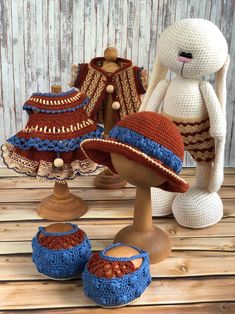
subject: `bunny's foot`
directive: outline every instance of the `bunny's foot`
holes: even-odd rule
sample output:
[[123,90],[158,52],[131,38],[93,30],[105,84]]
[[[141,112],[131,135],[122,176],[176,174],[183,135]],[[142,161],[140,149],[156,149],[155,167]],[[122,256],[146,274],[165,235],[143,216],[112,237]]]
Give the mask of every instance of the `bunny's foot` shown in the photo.
[[203,228],[208,227],[215,224],[220,221],[223,216],[223,205],[218,193],[215,192],[211,193],[204,189],[201,189],[197,187],[191,187],[187,192],[182,194],[178,194],[173,203],[172,210],[175,218],[178,223],[183,226],[191,228]]
[[151,188],[152,211],[153,215],[153,216],[157,216],[157,217],[170,215],[172,212],[172,204],[177,194],[176,193],[168,192],[165,191],[157,188]]

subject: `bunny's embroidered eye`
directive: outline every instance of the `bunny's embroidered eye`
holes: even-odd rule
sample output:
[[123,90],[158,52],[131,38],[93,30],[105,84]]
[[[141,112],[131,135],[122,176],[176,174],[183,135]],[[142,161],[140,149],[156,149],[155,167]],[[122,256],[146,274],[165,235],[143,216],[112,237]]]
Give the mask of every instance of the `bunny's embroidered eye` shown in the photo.
[[178,61],[185,63],[187,63],[191,62],[193,58],[191,53],[181,52],[180,52],[178,57]]
[[192,59],[193,58],[191,53],[181,52],[179,54],[180,57],[184,57],[188,59]]

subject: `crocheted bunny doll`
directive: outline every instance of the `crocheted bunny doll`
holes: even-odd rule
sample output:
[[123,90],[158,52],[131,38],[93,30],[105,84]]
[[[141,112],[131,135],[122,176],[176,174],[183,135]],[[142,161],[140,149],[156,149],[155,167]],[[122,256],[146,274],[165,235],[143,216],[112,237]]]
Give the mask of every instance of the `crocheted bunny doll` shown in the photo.
[[[222,33],[212,22],[202,19],[184,19],[168,27],[160,36],[156,59],[147,92],[139,111],[147,110],[160,112],[170,118],[178,127],[184,140],[185,150],[189,152],[196,162],[196,180],[194,186],[185,193],[177,196],[154,188],[152,198],[154,203],[152,207],[157,209],[156,215],[165,215],[170,213],[172,206],[173,213],[178,223],[184,226],[195,228],[202,228],[216,223],[223,217],[223,204],[217,192],[220,188],[223,181],[224,152],[226,131],[226,77],[229,63],[228,48],[226,41]],[[202,77],[215,73],[215,91],[210,83],[202,79]],[[165,78],[168,70],[175,72],[177,76],[170,81]]]

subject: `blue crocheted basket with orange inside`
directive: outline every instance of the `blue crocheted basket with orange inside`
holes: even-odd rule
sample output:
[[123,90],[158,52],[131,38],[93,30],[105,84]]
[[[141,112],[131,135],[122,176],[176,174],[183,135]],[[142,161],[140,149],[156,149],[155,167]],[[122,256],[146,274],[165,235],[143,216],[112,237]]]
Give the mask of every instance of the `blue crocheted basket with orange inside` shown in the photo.
[[78,226],[74,224],[69,224],[72,226],[71,230],[64,232],[47,232],[44,227],[40,227],[36,235],[32,241],[32,251],[33,249],[32,259],[40,273],[52,279],[62,280],[74,278],[83,272],[85,265],[91,255],[91,244],[84,231],[78,228]]
[[143,292],[144,292],[151,282],[151,277],[149,267],[149,258],[148,253],[134,246],[129,246],[139,251],[139,254],[129,257],[117,257],[107,256],[105,253],[110,249],[116,246],[121,246],[125,244],[117,243],[110,246],[106,247],[103,251],[99,253],[99,258],[104,261],[115,262],[129,262],[136,259],[142,258],[142,262],[140,266],[135,270],[129,273],[119,277],[112,278],[108,278],[100,277],[92,273],[88,270],[89,260],[82,275],[83,284],[84,290],[85,295],[91,299],[97,304],[104,307],[120,307],[125,305],[140,297]]

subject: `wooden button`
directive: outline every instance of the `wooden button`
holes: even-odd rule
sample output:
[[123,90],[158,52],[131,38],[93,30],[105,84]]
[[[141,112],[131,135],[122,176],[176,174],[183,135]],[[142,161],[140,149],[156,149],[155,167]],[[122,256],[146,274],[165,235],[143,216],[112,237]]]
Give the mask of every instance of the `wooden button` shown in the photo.
[[106,92],[110,94],[114,92],[114,86],[110,84],[111,85],[107,85],[106,88]]
[[112,109],[115,110],[119,110],[120,108],[120,103],[117,101],[116,101],[112,103]]
[[55,164],[53,165],[57,168],[59,168],[63,166],[64,164],[64,163],[63,159],[59,158],[56,158],[53,163]]

